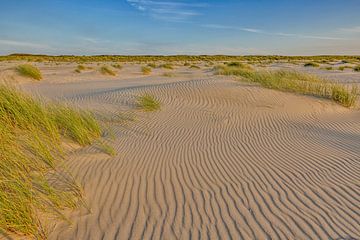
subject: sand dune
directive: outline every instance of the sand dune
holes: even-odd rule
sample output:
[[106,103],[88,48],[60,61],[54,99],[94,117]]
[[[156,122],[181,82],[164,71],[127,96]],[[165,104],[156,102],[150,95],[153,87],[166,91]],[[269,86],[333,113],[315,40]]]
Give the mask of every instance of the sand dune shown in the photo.
[[[114,121],[111,126],[116,140],[109,140],[119,154],[115,157],[109,157],[93,147],[79,150],[70,156],[69,167],[84,187],[86,199],[91,211],[82,210],[68,215],[73,224],[57,223],[49,239],[252,239],[335,239],[360,237],[360,111],[343,108],[326,100],[274,91],[216,76],[184,81],[171,81],[157,82],[150,79],[126,86],[119,81],[98,82],[92,87],[86,88],[83,83],[73,83],[69,88],[63,88],[59,85],[39,85],[31,90],[68,101],[73,104],[92,109],[103,116],[112,117],[127,109],[136,114],[136,120],[126,124]],[[163,103],[160,111],[148,113],[134,110],[135,97],[145,92],[153,94]]]

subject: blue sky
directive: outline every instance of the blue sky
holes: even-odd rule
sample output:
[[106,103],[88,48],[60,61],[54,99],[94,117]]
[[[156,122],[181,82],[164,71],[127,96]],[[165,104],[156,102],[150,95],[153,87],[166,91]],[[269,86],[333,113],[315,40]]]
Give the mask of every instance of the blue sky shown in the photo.
[[148,54],[228,54],[234,55],[257,54],[306,55],[331,54],[360,54],[360,0],[224,0],[220,1],[210,0],[0,0],[0,55],[18,52],[27,53],[91,55],[92,54],[127,54],[131,55]]

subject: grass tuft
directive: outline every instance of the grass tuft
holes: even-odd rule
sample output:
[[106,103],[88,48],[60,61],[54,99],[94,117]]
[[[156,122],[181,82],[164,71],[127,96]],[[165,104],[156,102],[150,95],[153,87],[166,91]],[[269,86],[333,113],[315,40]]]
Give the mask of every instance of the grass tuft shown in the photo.
[[170,70],[174,69],[173,65],[168,63],[164,64],[163,64],[159,66],[161,68],[170,69]]
[[105,75],[107,75],[116,76],[116,72],[111,69],[109,69],[111,68],[107,66],[103,66],[100,68],[100,72]]
[[258,83],[264,87],[279,90],[298,93],[307,95],[311,95],[331,99],[343,106],[348,107],[354,106],[356,102],[358,93],[358,89],[354,86],[351,90],[339,84],[335,84],[327,81],[316,76],[304,73],[300,73],[295,71],[286,71],[282,70],[272,71],[255,71],[240,67],[238,68],[221,66],[216,69],[218,74],[227,75],[233,75],[242,77],[243,80]]
[[305,63],[304,66],[305,67],[317,67],[321,66],[317,63],[313,62],[307,62],[309,63]]
[[144,66],[141,68],[142,73],[145,75],[149,75],[151,73],[152,69],[150,67]]
[[40,218],[47,216],[63,218],[60,211],[65,208],[75,208],[81,198],[81,191],[69,174],[64,170],[62,162],[63,152],[61,145],[62,139],[70,139],[82,145],[89,144],[101,135],[99,126],[91,114],[74,110],[68,107],[51,104],[44,104],[14,89],[4,86],[0,86],[0,217],[0,232],[10,232],[28,236],[32,238],[46,238]]
[[160,102],[155,98],[151,95],[147,94],[140,96],[137,98],[137,102],[136,104],[138,108],[143,110],[146,111],[155,111],[160,109]]
[[123,67],[121,64],[117,63],[110,65],[114,68],[121,70]]
[[42,79],[42,75],[40,70],[36,67],[30,64],[23,64],[16,67],[16,71],[20,74],[26,77],[28,77],[36,80],[40,80]]
[[360,72],[360,64],[359,66],[355,66],[353,69],[354,71],[359,72]]

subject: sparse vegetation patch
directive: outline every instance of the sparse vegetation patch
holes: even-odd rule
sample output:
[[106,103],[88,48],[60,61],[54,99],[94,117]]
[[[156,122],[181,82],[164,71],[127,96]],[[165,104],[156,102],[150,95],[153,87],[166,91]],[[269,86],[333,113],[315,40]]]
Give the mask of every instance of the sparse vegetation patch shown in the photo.
[[339,84],[332,83],[313,75],[291,71],[278,70],[276,71],[256,71],[240,67],[227,67],[221,66],[216,68],[216,74],[240,76],[242,80],[258,83],[264,87],[278,90],[294,92],[302,94],[311,95],[331,99],[340,104],[346,107],[350,107],[355,105],[358,93],[358,90],[355,86],[349,89]]
[[160,103],[156,98],[149,94],[144,94],[144,95],[137,97],[137,102],[136,104],[139,109],[141,109],[145,111],[155,111],[160,109]]
[[36,80],[40,80],[42,79],[42,75],[40,70],[36,67],[30,64],[23,64],[16,67],[16,71],[23,76],[31,78]]
[[116,76],[116,72],[111,69],[111,68],[107,66],[103,66],[100,68],[100,72],[105,75],[107,75]]

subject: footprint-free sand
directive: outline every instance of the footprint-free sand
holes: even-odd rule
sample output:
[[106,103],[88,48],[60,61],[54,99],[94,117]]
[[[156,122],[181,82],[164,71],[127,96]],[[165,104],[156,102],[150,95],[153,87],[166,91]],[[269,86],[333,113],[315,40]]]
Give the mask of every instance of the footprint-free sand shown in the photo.
[[[195,70],[177,69],[175,77],[164,77],[154,71],[149,77],[131,73],[136,66],[129,66],[129,70],[121,70],[119,76],[86,79],[86,73],[63,78],[48,74],[49,81],[23,84],[23,89],[32,93],[91,110],[101,117],[111,133],[105,140],[117,150],[117,156],[110,157],[94,147],[79,149],[71,153],[67,161],[70,170],[84,188],[84,196],[90,210],[83,208],[67,214],[72,223],[58,221],[51,230],[50,239],[343,239],[360,239],[360,111],[356,109],[347,109],[327,100],[266,89],[237,81],[230,77],[213,76],[210,70]],[[153,94],[161,103],[161,110],[154,112],[143,112],[135,108],[135,97],[145,93]],[[133,119],[124,121],[120,113],[128,113]]]

